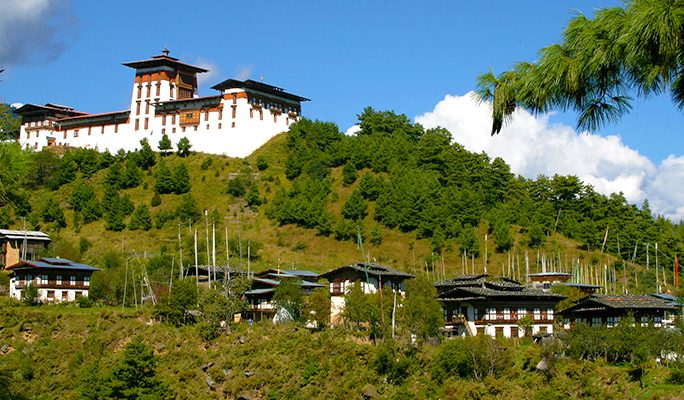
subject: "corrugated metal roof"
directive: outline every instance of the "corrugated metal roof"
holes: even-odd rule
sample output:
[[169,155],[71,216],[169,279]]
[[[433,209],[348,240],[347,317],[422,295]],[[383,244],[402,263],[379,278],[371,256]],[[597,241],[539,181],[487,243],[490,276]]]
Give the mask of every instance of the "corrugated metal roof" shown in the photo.
[[0,238],[3,238],[15,240],[23,240],[25,237],[27,240],[51,241],[50,236],[44,232],[36,231],[10,230],[8,229],[0,229]]
[[13,265],[6,267],[5,270],[26,269],[26,267],[44,269],[76,270],[85,271],[99,271],[99,269],[89,265],[81,263],[76,263],[67,259],[55,258],[43,258],[33,261],[22,261]]

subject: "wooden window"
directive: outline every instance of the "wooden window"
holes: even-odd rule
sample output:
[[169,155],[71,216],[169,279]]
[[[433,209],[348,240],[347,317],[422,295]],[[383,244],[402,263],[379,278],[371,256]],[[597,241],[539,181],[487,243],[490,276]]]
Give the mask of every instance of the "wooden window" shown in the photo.
[[88,136],[92,135],[91,134],[91,128],[89,125],[88,130]]
[[210,124],[207,124],[206,127],[207,130],[210,130]]
[[163,115],[162,118],[162,126],[165,126],[166,124],[166,115]]
[[78,137],[79,135],[79,130],[77,129],[75,130],[74,131],[74,138]]
[[541,312],[540,308],[536,307],[538,308],[534,308],[534,320],[540,320],[541,318]]
[[260,120],[263,120],[263,110],[259,110]]
[[503,313],[504,320],[510,320],[511,318],[511,312],[510,308],[504,308]]
[[176,124],[176,114],[172,114],[171,122],[172,126],[174,124]]
[[219,122],[218,127],[219,130],[222,129],[222,123],[220,123]]
[[516,326],[511,326],[510,329],[510,334],[511,338],[518,338],[519,336],[519,328]]
[[147,85],[146,97],[148,97],[149,98],[151,94],[151,86],[149,82]]
[[145,113],[148,114],[149,112],[150,107],[150,103],[148,99],[146,102]]
[[47,298],[51,300],[53,300],[55,296],[55,291],[53,290],[48,290],[47,293]]
[[69,131],[65,130],[63,136],[64,139],[68,138],[67,137],[67,132]]
[[547,319],[549,320],[553,320],[554,318],[554,312],[552,308],[547,308]]
[[101,134],[104,134],[105,132],[105,127],[103,124],[101,127]]
[[223,110],[224,109],[219,109],[218,114],[218,119],[221,120],[222,120]]
[[208,121],[209,117],[209,111],[205,111],[205,122]]
[[233,93],[232,96],[233,104],[236,104],[237,100],[237,93]]
[[149,127],[149,118],[145,118],[144,121],[144,128],[146,131]]
[[114,129],[114,133],[118,133],[118,126],[120,125],[116,124],[115,123]]
[[160,96],[161,81],[160,83],[159,80],[156,84],[156,96]]
[[56,285],[62,285],[62,277],[61,275],[57,275],[56,278]]
[[174,86],[172,83],[170,86],[170,98],[174,99]]
[[277,123],[277,114],[274,113],[273,115],[274,121],[274,123]]
[[139,100],[136,104],[136,115],[139,115],[140,113],[140,102]]
[[89,287],[90,282],[90,278],[89,276],[85,276],[83,279],[83,284],[85,287]]
[[232,122],[231,127],[234,128],[235,128],[235,122]]
[[136,131],[139,130],[139,121],[137,118],[135,121],[135,129]]
[[137,88],[137,98],[140,99],[142,94],[142,85],[139,84]]
[[172,133],[176,133],[176,129],[174,126],[172,129]]
[[[250,118],[253,118],[253,109],[250,108]],[[233,109],[233,118],[235,118],[235,109]]]
[[68,301],[69,300],[68,291],[62,291],[61,294],[61,299],[64,300]]
[[186,128],[184,127],[182,127],[182,132],[185,132],[186,130]]
[[74,275],[70,276],[70,284],[71,286],[75,286],[76,284],[76,276],[72,276]]
[[166,129],[164,128],[162,128],[161,132],[163,136],[166,132]]
[[524,308],[518,308],[517,311],[517,319],[522,319],[526,314],[526,309]]

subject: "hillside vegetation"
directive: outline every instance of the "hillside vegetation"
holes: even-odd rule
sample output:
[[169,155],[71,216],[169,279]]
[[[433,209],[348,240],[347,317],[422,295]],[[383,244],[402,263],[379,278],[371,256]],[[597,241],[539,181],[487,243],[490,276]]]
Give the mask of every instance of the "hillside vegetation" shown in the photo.
[[[304,119],[245,159],[193,153],[185,147],[177,154],[164,155],[153,150],[159,145],[142,140],[140,151],[112,154],[85,149],[47,150],[30,154],[31,167],[23,184],[16,191],[17,205],[0,207],[0,226],[46,230],[54,240],[47,254],[87,262],[104,269],[93,278],[93,295],[110,303],[120,302],[126,264],[136,269],[144,265],[160,289],[181,269],[195,263],[194,237],[197,233],[197,261],[204,265],[216,255],[216,263],[229,265],[256,270],[280,266],[324,271],[365,258],[415,273],[427,273],[434,279],[472,271],[511,276],[524,280],[526,264],[533,273],[543,268],[568,271],[582,276],[584,281],[607,285],[608,291],[640,293],[655,292],[655,262],[660,262],[660,287],[672,292],[674,257],[682,253],[684,238],[682,225],[653,215],[646,200],[641,208],[628,204],[622,194],[602,195],[573,176],[539,177],[533,180],[513,175],[505,161],[467,151],[444,129],[425,130],[402,115],[366,109],[359,117],[360,133],[345,137],[334,124]],[[358,244],[359,234],[363,240],[363,254]]]
[[673,348],[682,343],[679,334],[668,334],[659,329],[622,326],[610,330],[592,329],[577,332],[555,343],[532,345],[527,339],[494,341],[486,335],[442,342],[410,344],[402,340],[374,344],[363,337],[341,328],[312,332],[295,324],[274,325],[269,322],[237,325],[231,334],[208,342],[202,341],[196,325],[178,327],[154,322],[150,310],[113,308],[81,309],[70,306],[46,306],[32,308],[4,303],[0,310],[0,372],[0,397],[9,391],[15,396],[1,398],[80,399],[128,398],[233,399],[358,399],[401,398],[405,399],[520,398],[533,399],[606,398],[679,398],[684,380],[684,368],[677,364],[659,368],[654,362],[658,349]]

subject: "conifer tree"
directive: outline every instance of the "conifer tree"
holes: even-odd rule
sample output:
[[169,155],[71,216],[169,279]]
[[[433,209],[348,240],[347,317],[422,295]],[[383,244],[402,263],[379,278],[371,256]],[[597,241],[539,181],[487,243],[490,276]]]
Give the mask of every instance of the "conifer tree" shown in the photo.
[[167,164],[166,160],[161,160],[158,166],[155,175],[156,180],[155,185],[155,192],[161,194],[166,194],[173,193],[175,189],[175,182],[172,173]]
[[162,155],[167,155],[172,148],[172,143],[168,136],[169,135],[163,134],[161,139],[158,145],[158,147]]
[[181,194],[189,192],[191,187],[190,177],[188,171],[186,167],[182,162],[175,167],[173,177],[173,181],[174,193]]

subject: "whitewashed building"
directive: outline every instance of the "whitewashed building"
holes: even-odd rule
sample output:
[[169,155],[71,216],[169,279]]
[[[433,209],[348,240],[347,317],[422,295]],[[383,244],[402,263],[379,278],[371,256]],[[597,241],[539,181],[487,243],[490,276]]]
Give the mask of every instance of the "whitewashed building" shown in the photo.
[[43,258],[33,261],[22,261],[4,268],[10,272],[10,296],[19,300],[25,297],[24,290],[30,285],[34,285],[38,290],[38,301],[45,302],[73,301],[81,297],[88,297],[90,288],[90,280],[92,273],[99,270],[92,266],[60,258]]
[[197,75],[208,70],[183,63],[169,55],[168,49],[161,54],[147,59],[122,64],[135,70],[129,110],[90,114],[69,107],[51,103],[44,105],[26,104],[15,111],[22,119],[19,141],[23,147],[38,150],[51,146],[60,146],[90,148],[114,153],[121,149],[128,151],[139,148],[141,139],[146,138],[152,147],[156,148],[163,135],[167,135],[174,145],[183,137],[188,138],[194,151],[238,157],[247,156],[277,134],[288,130],[290,125],[299,120],[301,113],[301,103],[309,100],[287,92],[282,88],[251,80],[228,79],[212,87],[219,92],[214,96],[198,97]]
[[414,278],[413,275],[391,268],[374,263],[367,263],[359,262],[359,263],[343,266],[331,271],[322,274],[321,278],[328,280],[331,299],[331,323],[337,323],[341,322],[341,316],[345,306],[345,296],[351,289],[354,284],[358,282],[363,292],[367,294],[376,292],[384,287],[389,287],[401,296],[405,295],[405,281]]

